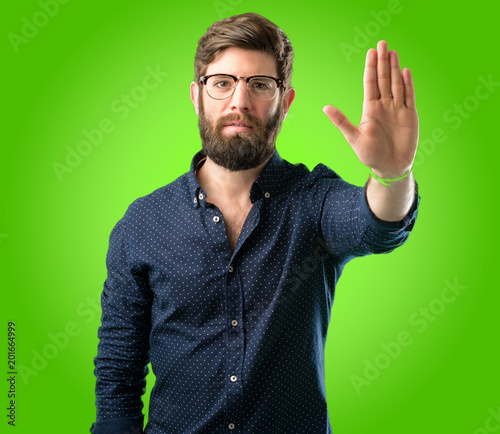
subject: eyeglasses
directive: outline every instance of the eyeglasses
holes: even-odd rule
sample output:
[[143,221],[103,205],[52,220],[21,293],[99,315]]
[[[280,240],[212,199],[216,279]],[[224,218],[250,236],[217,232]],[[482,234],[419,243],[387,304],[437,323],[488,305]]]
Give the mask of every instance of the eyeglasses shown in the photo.
[[267,76],[236,77],[228,74],[215,74],[211,75],[203,76],[199,79],[200,84],[206,85],[207,92],[210,97],[217,100],[221,100],[226,99],[232,96],[236,88],[237,83],[239,79],[244,79],[247,84],[247,90],[252,98],[259,101],[271,101],[275,96],[278,89],[283,86],[283,80],[275,77]]

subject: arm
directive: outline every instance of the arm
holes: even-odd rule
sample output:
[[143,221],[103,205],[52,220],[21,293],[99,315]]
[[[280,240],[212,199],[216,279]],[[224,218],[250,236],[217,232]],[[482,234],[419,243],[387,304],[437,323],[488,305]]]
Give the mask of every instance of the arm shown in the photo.
[[90,432],[97,434],[122,433],[126,432],[139,434],[143,432],[142,395],[145,390],[147,370],[149,359],[149,338],[151,323],[151,295],[146,274],[137,266],[130,263],[128,245],[126,216],[114,228],[110,236],[109,248],[106,261],[108,272],[101,298],[102,304],[102,322],[98,332],[99,341],[97,358],[95,356],[96,394],[97,419]]
[[[413,202],[415,190],[415,181],[412,174],[404,178],[394,182],[387,186],[377,181],[372,177],[369,178],[367,189],[367,201],[371,210],[379,219],[392,222],[402,220],[407,214]],[[376,174],[382,178],[393,178],[386,176],[381,176]]]
[[[364,86],[363,112],[359,126],[355,127],[340,110],[332,106],[324,106],[324,112],[343,134],[362,163],[370,168],[379,178],[389,179],[397,178],[411,171],[416,152],[418,139],[418,117],[416,109],[413,80],[409,69],[400,70],[399,59],[396,50],[387,51],[387,42],[381,41],[377,45],[378,50],[371,49],[367,52],[363,82]],[[412,173],[410,175],[387,186],[370,177],[367,189],[367,200],[371,210],[380,220],[391,221],[401,221],[409,210],[413,200],[415,182]]]
[[408,210],[403,211],[404,216],[396,221],[390,221],[379,218],[373,211],[368,202],[368,192],[370,180],[362,187],[355,186],[343,180],[326,166],[318,165],[311,174],[316,175],[308,193],[312,199],[308,204],[308,208],[314,211],[321,237],[325,242],[330,252],[344,264],[353,258],[373,254],[388,253],[405,243],[416,221],[420,197],[418,193],[418,185],[415,181],[413,196],[409,198],[410,205]]

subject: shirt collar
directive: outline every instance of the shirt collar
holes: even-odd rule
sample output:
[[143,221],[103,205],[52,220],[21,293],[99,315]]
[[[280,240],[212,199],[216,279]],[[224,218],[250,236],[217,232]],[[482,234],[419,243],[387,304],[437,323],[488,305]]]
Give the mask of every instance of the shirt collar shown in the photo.
[[[283,177],[285,169],[285,162],[280,156],[275,148],[274,154],[266,165],[261,173],[252,186],[250,192],[250,198],[252,203],[261,198],[268,199],[275,196],[279,193],[280,187],[283,183]],[[189,192],[193,207],[197,207],[204,204],[206,194],[201,187],[196,176],[195,172],[203,164],[202,162],[206,157],[202,149],[193,156],[188,176]]]
[[261,173],[252,186],[250,193],[250,198],[252,203],[263,197],[267,199],[274,197],[278,194],[280,189],[284,182],[285,170],[285,161],[280,156],[277,150],[275,148],[275,152]]

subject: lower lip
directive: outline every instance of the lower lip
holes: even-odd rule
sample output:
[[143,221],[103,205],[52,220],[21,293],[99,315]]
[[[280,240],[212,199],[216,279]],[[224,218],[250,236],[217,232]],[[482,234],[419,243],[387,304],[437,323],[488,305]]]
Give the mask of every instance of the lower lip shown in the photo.
[[249,131],[253,129],[252,127],[240,126],[225,126],[224,129],[230,131],[238,132],[242,132]]

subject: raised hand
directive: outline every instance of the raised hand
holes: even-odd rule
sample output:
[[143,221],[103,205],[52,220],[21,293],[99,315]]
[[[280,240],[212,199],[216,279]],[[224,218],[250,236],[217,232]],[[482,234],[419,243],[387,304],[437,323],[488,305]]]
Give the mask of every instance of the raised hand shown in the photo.
[[387,41],[378,41],[377,50],[370,48],[367,53],[363,81],[364,89],[363,111],[359,126],[355,127],[340,110],[329,104],[322,109],[333,123],[342,133],[362,163],[372,169],[375,174],[383,178],[395,178],[403,175],[409,171],[412,166],[416,153],[418,138],[418,117],[416,109],[414,86],[410,70],[406,68],[401,71],[397,52],[393,50],[389,51]]

